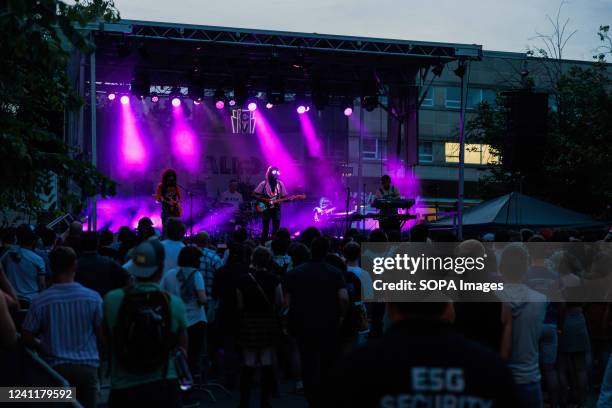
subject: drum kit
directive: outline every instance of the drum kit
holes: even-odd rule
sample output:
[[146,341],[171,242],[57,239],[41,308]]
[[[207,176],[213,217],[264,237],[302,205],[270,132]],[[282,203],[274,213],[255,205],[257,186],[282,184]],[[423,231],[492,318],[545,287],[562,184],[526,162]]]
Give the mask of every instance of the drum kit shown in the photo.
[[[203,199],[202,214],[205,224],[210,226],[208,232],[215,236],[227,238],[234,231],[240,227],[246,228],[249,235],[256,235],[261,228],[257,220],[257,213],[256,209],[257,203],[255,200],[244,201],[234,213],[232,203],[223,202],[212,198]],[[227,215],[231,212],[231,216]]]

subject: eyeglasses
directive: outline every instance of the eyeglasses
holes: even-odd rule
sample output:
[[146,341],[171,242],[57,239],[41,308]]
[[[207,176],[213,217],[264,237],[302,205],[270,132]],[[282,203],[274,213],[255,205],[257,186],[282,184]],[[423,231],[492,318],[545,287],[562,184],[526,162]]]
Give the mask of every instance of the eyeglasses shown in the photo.
[[271,173],[273,175],[280,175],[280,171],[278,170],[272,170]]

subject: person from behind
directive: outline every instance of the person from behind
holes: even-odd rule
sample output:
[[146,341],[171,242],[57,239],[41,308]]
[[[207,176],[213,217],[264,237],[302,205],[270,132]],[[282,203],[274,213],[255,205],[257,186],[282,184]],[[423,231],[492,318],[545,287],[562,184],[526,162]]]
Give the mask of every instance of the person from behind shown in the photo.
[[329,384],[329,396],[334,400],[329,406],[339,407],[374,406],[389,407],[410,406],[437,407],[448,406],[508,408],[532,407],[518,402],[512,375],[497,354],[461,336],[453,331],[454,310],[452,302],[427,303],[423,302],[388,303],[388,313],[393,324],[383,337],[357,350],[341,364]]
[[341,271],[325,262],[325,258],[329,251],[329,241],[323,237],[312,239],[311,250],[311,260],[293,269],[287,273],[284,287],[286,304],[289,309],[289,332],[295,336],[300,354],[304,391],[309,404],[317,406],[323,402],[322,387],[334,363],[340,355],[340,329],[341,321],[349,305],[349,298]]
[[214,319],[214,313],[217,307],[217,300],[213,297],[212,293],[215,277],[219,268],[224,265],[222,260],[215,250],[211,248],[211,243],[209,233],[202,231],[197,234],[195,240],[202,253],[199,268],[204,279],[208,301],[208,305],[211,324]]
[[103,297],[111,290],[120,288],[126,286],[129,278],[126,271],[118,264],[113,260],[98,253],[99,241],[99,236],[97,232],[92,231],[84,232],[81,238],[81,246],[82,252],[79,259],[75,280],[86,287],[96,291]]
[[239,279],[236,292],[238,312],[241,316],[241,325],[239,333],[239,341],[242,348],[243,362],[240,379],[240,407],[248,407],[256,368],[261,366],[261,407],[270,407],[270,399],[275,386],[275,380],[273,363],[275,359],[275,347],[280,339],[280,333],[279,310],[283,303],[283,295],[279,278],[269,270],[272,262],[272,254],[267,248],[259,246],[255,249],[252,255],[249,271]]
[[63,240],[63,246],[72,247],[79,256],[81,249],[80,245],[82,243],[80,242],[83,231],[83,224],[78,221],[73,221],[70,225]]
[[355,242],[348,242],[343,249],[343,254],[346,261],[347,269],[348,272],[352,273],[358,277],[361,283],[361,299],[366,300],[373,299],[374,296],[373,291],[373,281],[370,274],[359,266],[361,255],[361,248],[359,244]]
[[367,312],[363,303],[361,295],[362,291],[361,286],[361,282],[357,276],[348,270],[345,262],[337,254],[328,254],[325,259],[326,262],[341,271],[347,285],[345,285],[349,298],[349,306],[346,315],[342,320],[340,332],[341,349],[344,354],[349,354],[358,343],[360,332],[365,331],[367,332],[368,324]]
[[31,229],[29,225],[23,224],[16,230],[17,242],[17,246],[12,246],[3,256],[0,261],[8,279],[15,291],[22,308],[27,308],[34,296],[38,293],[45,289],[47,272],[44,259],[34,252],[34,248],[37,237]]
[[104,297],[104,331],[110,353],[111,389],[108,403],[109,407],[141,406],[152,407],[181,407],[182,403],[174,354],[180,351],[185,353],[188,347],[186,313],[185,306],[181,299],[162,290],[159,284],[164,268],[164,247],[158,240],[148,240],[139,245],[132,253],[132,258],[126,266],[127,271],[135,278],[135,283],[126,288],[111,291]]
[[164,272],[176,267],[178,262],[178,256],[184,245],[183,240],[186,230],[186,226],[177,218],[169,217],[164,226],[164,230],[166,238],[161,242],[164,248],[165,255],[164,268]]
[[51,287],[32,299],[31,304],[22,326],[23,339],[25,344],[39,351],[47,362],[76,389],[76,398],[85,408],[93,408],[97,406],[99,384],[98,379],[99,354],[97,345],[101,334],[102,312],[102,299],[98,293],[85,287],[74,281],[77,265],[77,255],[72,248],[59,246],[48,254],[54,282]]
[[510,243],[503,250],[499,259],[499,269],[505,283],[503,292],[500,293],[500,298],[510,304],[512,316],[512,345],[510,358],[508,364],[513,374],[522,404],[528,407],[539,408],[543,406],[541,384],[541,375],[539,367],[539,345],[546,309],[547,298],[542,294],[530,288],[523,283],[529,266],[529,255],[521,243]]
[[[510,306],[499,299],[494,292],[475,294],[468,292],[459,294],[460,301],[454,305],[456,316],[454,324],[455,329],[467,338],[476,342],[498,353],[503,360],[507,361],[510,357],[512,342],[512,315]],[[494,258],[486,256],[486,250],[482,243],[473,239],[464,241],[455,248],[455,256],[475,259],[481,257],[485,258],[485,268],[480,271],[475,269],[462,276],[465,281],[477,283],[491,281],[497,269],[497,264]]]
[[200,373],[200,355],[205,339],[207,320],[205,307],[207,300],[204,279],[199,269],[202,253],[197,247],[187,246],[180,251],[178,259],[178,266],[165,273],[160,284],[161,288],[169,293],[178,297],[184,302],[186,308],[187,330],[189,343],[188,348],[188,362],[191,373],[195,375]]
[[118,252],[115,246],[115,241],[113,232],[107,229],[100,231],[99,236],[99,244],[98,253],[103,256],[109,257],[111,259],[116,259]]

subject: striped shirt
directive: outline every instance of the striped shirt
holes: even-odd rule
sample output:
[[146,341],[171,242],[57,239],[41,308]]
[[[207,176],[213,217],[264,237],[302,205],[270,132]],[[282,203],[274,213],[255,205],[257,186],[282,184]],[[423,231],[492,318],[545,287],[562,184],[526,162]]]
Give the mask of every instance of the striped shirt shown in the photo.
[[63,364],[77,364],[98,366],[99,362],[96,333],[96,329],[101,326],[102,318],[102,299],[98,293],[77,283],[55,284],[34,298],[31,304],[22,326],[26,330],[36,335],[40,338],[45,360],[52,366]]
[[203,255],[200,262],[200,270],[204,278],[206,294],[209,299],[212,298],[212,291],[214,279],[217,270],[222,266],[223,266],[223,262],[216,252],[208,248],[202,248]]

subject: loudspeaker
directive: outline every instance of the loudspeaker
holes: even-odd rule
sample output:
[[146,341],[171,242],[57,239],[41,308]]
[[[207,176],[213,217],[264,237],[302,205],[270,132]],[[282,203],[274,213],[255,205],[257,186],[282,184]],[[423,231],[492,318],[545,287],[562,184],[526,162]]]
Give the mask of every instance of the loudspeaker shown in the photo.
[[513,173],[520,172],[524,174],[536,172],[542,168],[542,161],[546,151],[547,137],[548,94],[525,91],[512,91],[501,93],[504,98],[507,115],[506,120],[506,136],[502,154],[502,164],[505,170]]

